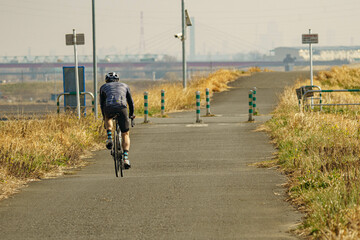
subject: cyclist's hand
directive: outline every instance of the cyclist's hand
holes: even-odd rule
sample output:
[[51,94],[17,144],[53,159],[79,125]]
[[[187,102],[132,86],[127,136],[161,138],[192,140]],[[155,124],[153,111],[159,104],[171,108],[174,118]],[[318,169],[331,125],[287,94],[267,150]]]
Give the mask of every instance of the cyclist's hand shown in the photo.
[[131,120],[131,126],[134,127],[135,123],[134,121],[135,117],[135,115],[133,115],[129,117]]

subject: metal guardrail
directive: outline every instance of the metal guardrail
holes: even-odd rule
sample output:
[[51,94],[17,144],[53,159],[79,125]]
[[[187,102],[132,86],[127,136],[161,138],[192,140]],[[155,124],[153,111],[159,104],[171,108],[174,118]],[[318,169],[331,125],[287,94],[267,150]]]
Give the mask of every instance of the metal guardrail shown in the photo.
[[[360,105],[360,103],[338,103],[326,104],[322,103],[322,98],[321,94],[323,93],[342,92],[360,92],[360,89],[345,89],[327,90],[323,90],[319,89],[321,90],[308,90],[303,93],[301,98],[302,98],[304,110],[305,110],[305,106],[320,106],[320,111],[322,111],[322,107],[325,106],[337,106],[356,105]],[[308,101],[308,96],[313,96],[314,93],[320,93],[320,100],[319,104],[306,104],[307,99]],[[300,103],[300,98],[299,100],[299,105]]]
[[[316,85],[305,85],[307,86],[303,86],[297,89],[296,88],[296,93],[297,93],[299,109],[301,110],[301,99],[303,99],[307,96],[305,94],[309,91],[314,89],[312,88],[316,88],[320,90],[319,91],[322,91],[321,90],[321,87]],[[322,96],[321,92],[320,93],[318,98],[313,98],[314,94],[312,93],[308,93],[312,100],[313,99],[319,99],[320,105],[322,102]],[[322,106],[320,106],[321,111],[322,110]]]
[[[60,111],[60,97],[66,95],[76,95],[76,92],[62,92],[64,93],[60,93],[57,98],[57,112],[59,115]],[[91,96],[92,100],[92,110],[94,113],[94,97],[93,93],[89,92],[80,92],[80,95],[85,95],[87,94]],[[82,108],[86,108],[86,106],[82,106]],[[65,108],[64,106],[63,108]]]

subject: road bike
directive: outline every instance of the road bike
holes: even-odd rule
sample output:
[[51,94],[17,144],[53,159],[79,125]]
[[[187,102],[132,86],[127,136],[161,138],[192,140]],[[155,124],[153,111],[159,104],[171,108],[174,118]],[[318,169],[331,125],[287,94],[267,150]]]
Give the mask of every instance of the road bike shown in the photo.
[[[121,132],[118,120],[118,115],[116,115],[113,120],[115,128],[114,135],[113,148],[112,146],[111,155],[113,156],[115,168],[115,173],[116,177],[119,177],[119,172],[121,177],[123,177],[123,170],[125,169],[124,160],[124,152],[122,148],[122,143]],[[134,127],[134,120],[132,117],[131,122],[131,126]]]

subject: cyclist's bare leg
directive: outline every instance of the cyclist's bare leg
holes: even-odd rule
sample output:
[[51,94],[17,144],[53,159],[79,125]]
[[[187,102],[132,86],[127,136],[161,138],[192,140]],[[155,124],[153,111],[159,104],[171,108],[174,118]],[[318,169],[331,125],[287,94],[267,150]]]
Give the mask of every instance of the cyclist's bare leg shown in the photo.
[[107,149],[111,149],[113,144],[112,135],[113,122],[111,118],[109,119],[105,117],[104,120],[104,124],[107,131],[107,135],[106,146]]
[[124,151],[129,151],[130,147],[130,142],[129,131],[125,132],[123,132],[121,133],[122,137],[122,147]]
[[113,127],[113,123],[112,118],[109,118],[105,117],[104,122],[106,130],[108,130],[112,131]]

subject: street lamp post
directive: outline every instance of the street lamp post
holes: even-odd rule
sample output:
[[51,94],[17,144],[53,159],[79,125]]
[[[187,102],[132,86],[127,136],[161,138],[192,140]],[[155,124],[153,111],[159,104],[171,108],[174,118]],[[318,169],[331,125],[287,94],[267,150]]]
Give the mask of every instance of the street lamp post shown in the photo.
[[97,119],[98,115],[98,107],[97,88],[97,65],[96,46],[96,40],[95,21],[95,0],[92,0],[92,21],[93,39],[93,73],[94,97],[94,111],[95,119]]
[[187,30],[186,27],[191,26],[192,26],[192,23],[187,10],[185,8],[184,0],[181,1],[182,15],[182,32],[175,35],[175,38],[177,38],[182,41],[182,57],[183,81],[183,87],[185,90],[186,86],[187,71],[186,56],[185,49],[186,31]]
[[184,0],[182,0],[182,56],[183,74],[183,88],[186,88],[186,83],[187,79],[186,72],[186,58],[185,47],[186,33],[185,16],[185,7]]

